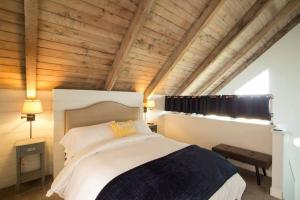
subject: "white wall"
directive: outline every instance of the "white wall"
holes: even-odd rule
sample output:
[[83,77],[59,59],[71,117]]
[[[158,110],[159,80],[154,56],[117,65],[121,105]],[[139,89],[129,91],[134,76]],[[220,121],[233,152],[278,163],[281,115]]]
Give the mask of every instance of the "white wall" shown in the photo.
[[[29,138],[29,124],[25,119],[21,119],[21,110],[23,102],[26,97],[25,90],[10,90],[0,89],[0,163],[0,188],[7,187],[16,184],[16,162],[15,141]],[[46,171],[48,174],[52,172],[52,134],[53,130],[52,125],[52,93],[49,91],[38,91],[37,96],[42,102],[43,108],[43,113],[36,115],[36,121],[33,122],[33,137],[44,137],[46,140]],[[23,169],[26,171],[38,168],[38,159],[35,155],[24,159],[22,163],[23,165]]]
[[[289,157],[287,159],[291,164],[292,172],[286,171],[290,169],[289,163],[285,163],[285,179],[292,179],[288,174],[294,174],[295,180],[295,199],[300,199],[300,159],[299,161],[300,154],[300,150],[293,146],[292,143],[293,138],[300,137],[300,123],[299,119],[300,107],[299,103],[300,101],[300,36],[300,24],[299,24],[248,67],[248,68],[232,81],[226,87],[220,91],[220,94],[231,94],[242,85],[255,76],[264,70],[269,69],[270,77],[270,93],[274,95],[273,108],[275,124],[285,127],[291,134],[285,146],[285,156]],[[287,191],[291,191],[289,187],[293,185],[285,185],[285,196],[287,200],[291,196]],[[284,181],[290,183],[292,180],[286,180]]]
[[54,127],[53,150],[53,174],[55,177],[63,167],[64,159],[64,149],[59,143],[64,134],[64,110],[68,109],[72,109],[84,107],[93,104],[97,102],[106,101],[112,101],[124,104],[128,106],[137,107],[142,107],[143,103],[143,96],[141,93],[133,92],[117,92],[113,91],[79,90],[67,90],[60,89],[56,90],[53,90],[53,109]]

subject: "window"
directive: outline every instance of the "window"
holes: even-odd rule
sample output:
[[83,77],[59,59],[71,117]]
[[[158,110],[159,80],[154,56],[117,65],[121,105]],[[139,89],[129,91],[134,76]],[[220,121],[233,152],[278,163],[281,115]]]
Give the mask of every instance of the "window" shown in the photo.
[[165,102],[165,110],[167,111],[180,112],[190,114],[195,114],[203,116],[209,118],[221,120],[232,120],[241,122],[261,124],[269,124],[271,119],[270,106],[270,102],[272,97],[268,94],[270,93],[269,86],[269,68],[260,73],[250,80],[243,85],[235,91],[235,95],[222,95],[200,96],[197,97],[193,96],[167,96]]
[[269,70],[267,69],[259,74],[255,77],[246,83],[238,89],[235,92],[236,95],[255,95],[264,94],[268,94],[270,93],[269,88]]
[[225,116],[235,118],[242,118],[255,119],[270,120],[271,116],[269,104],[270,102],[271,96],[267,95],[214,95],[212,96],[166,96],[165,101],[165,111],[181,112],[190,114],[194,113],[204,115],[212,115]]

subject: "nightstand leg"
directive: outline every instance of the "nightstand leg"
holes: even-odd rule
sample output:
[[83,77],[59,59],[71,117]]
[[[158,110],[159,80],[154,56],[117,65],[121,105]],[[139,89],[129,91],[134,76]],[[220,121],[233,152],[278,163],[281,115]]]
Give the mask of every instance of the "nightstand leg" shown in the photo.
[[41,174],[41,182],[43,186],[45,182],[45,158],[44,154],[45,156],[44,151],[43,149],[43,153],[40,154],[40,160]]
[[45,176],[42,176],[41,180],[41,184],[44,185],[45,181]]
[[19,193],[20,192],[21,176],[21,158],[17,156],[17,161],[16,174],[17,178],[16,183],[16,193]]

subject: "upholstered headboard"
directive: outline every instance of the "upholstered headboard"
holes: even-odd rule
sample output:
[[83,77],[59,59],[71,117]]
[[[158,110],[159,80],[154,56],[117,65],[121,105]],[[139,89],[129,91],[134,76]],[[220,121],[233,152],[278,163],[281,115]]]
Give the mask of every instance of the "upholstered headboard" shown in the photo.
[[136,120],[140,118],[140,107],[130,107],[123,104],[111,101],[105,101],[103,102],[99,102],[86,107],[75,109],[69,110],[65,110],[65,132],[72,128],[77,127],[93,125],[108,122],[113,120],[117,121]]
[[136,92],[104,91],[94,90],[81,90],[59,89],[54,89],[53,92],[53,145],[53,173],[54,177],[57,176],[60,171],[64,166],[65,156],[63,146],[58,142],[63,138],[65,131],[74,127],[92,125],[107,121],[116,120],[121,121],[131,119],[138,119],[142,118],[143,94]]

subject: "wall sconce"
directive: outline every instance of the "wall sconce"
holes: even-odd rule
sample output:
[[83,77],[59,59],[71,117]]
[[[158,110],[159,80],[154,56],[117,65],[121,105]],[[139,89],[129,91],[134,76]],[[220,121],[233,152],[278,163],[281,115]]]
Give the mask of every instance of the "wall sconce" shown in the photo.
[[26,99],[28,100],[24,100],[22,111],[21,113],[26,115],[21,116],[21,119],[26,118],[29,123],[30,121],[30,140],[32,137],[32,121],[35,121],[35,114],[41,113],[42,111],[42,105],[40,100],[34,100]]
[[155,101],[153,100],[146,100],[148,101],[144,103],[144,113],[146,123],[147,121],[147,117],[146,114],[147,116],[147,111],[148,109],[151,110],[155,107]]

